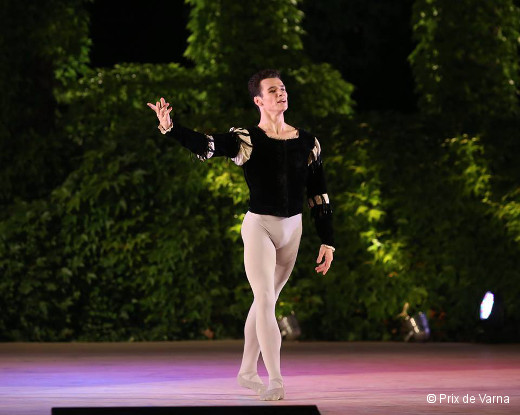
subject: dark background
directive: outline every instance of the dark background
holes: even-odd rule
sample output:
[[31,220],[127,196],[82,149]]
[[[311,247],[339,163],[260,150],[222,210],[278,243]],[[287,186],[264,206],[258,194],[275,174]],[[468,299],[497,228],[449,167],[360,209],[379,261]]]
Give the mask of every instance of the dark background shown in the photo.
[[[329,62],[342,73],[344,79],[356,86],[352,97],[357,102],[357,111],[394,110],[402,112],[412,112],[417,109],[412,73],[407,58],[414,47],[411,28],[411,11],[414,0],[372,0],[334,1],[306,1],[301,6],[305,14],[303,25],[305,31],[304,48],[315,62]],[[97,0],[88,6],[91,15],[90,35],[93,42],[90,55],[92,66],[108,67],[120,62],[153,63],[177,62],[187,67],[193,67],[192,62],[183,57],[189,33],[186,27],[189,17],[190,6],[182,0],[161,1],[153,0],[135,3],[118,0],[107,1]],[[265,35],[259,32],[258,37],[269,34],[267,27]]]
[[146,1],[137,6],[121,1],[59,0],[23,3],[16,0],[5,0],[0,19],[0,299],[0,341],[69,341],[160,340],[240,337],[252,296],[243,267],[240,225],[249,200],[242,171],[222,157],[202,163],[174,140],[157,132],[157,118],[145,104],[163,95],[174,104],[174,121],[201,132],[229,131],[230,126],[253,126],[258,117],[244,86],[253,71],[268,66],[281,68],[292,99],[287,121],[313,132],[320,140],[332,204],[337,247],[333,266],[324,279],[312,273],[319,241],[308,211],[304,209],[304,231],[295,269],[277,304],[277,316],[295,311],[305,339],[336,340],[402,340],[399,313],[408,302],[410,313],[426,312],[435,341],[481,341],[490,332],[478,319],[479,304],[487,289],[500,295],[504,304],[488,341],[520,340],[520,137],[518,87],[520,80],[518,56],[520,11],[511,0],[476,2],[472,0],[329,0],[325,2],[280,0],[239,2],[227,0]]

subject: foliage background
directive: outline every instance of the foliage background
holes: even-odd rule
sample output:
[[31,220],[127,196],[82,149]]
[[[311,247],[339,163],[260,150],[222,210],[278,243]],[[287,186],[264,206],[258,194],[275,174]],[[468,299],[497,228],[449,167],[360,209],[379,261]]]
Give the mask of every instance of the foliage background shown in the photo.
[[[428,313],[434,341],[479,340],[478,307],[483,293],[490,288],[501,294],[505,304],[505,327],[502,340],[519,340],[520,228],[518,85],[519,10],[511,0],[475,5],[472,1],[422,0],[399,2],[330,1],[329,8],[311,1],[250,1],[247,8],[232,0],[188,0],[190,34],[184,62],[154,63],[122,62],[103,68],[90,63],[89,0],[52,0],[51,4],[21,6],[13,0],[5,0],[0,44],[5,53],[0,62],[1,112],[0,133],[0,341],[154,340],[240,337],[252,295],[243,270],[240,224],[247,207],[247,190],[240,170],[228,160],[198,161],[157,132],[155,118],[145,104],[164,95],[175,106],[174,120],[203,132],[224,131],[231,126],[251,126],[258,118],[244,87],[250,74],[262,67],[280,67],[292,99],[287,121],[314,132],[321,139],[334,214],[337,249],[334,264],[325,278],[312,272],[319,244],[306,211],[298,263],[279,301],[278,312],[296,311],[306,339],[347,340],[401,340],[397,315],[407,301],[412,312],[423,310]],[[410,74],[410,89],[402,91],[395,87],[385,68],[375,64],[377,57],[389,60],[404,56],[398,67]],[[408,21],[398,36],[409,38],[409,50],[384,35],[395,16]],[[360,73],[365,64],[385,101],[358,92],[367,88]],[[371,23],[360,28],[357,16]],[[257,37],[268,26],[270,35]],[[470,7],[473,15],[461,12]]]

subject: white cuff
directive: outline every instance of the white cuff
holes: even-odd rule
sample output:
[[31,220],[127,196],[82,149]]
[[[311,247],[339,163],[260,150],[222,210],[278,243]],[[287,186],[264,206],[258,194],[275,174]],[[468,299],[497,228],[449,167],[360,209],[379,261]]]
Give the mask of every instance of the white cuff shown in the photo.
[[332,250],[332,252],[335,252],[335,248],[332,246],[324,244],[321,244],[321,246],[323,246],[327,248]]
[[171,122],[169,128],[165,129],[160,123],[158,127],[158,129],[162,132],[160,133],[165,134],[169,132],[173,127],[173,122]]

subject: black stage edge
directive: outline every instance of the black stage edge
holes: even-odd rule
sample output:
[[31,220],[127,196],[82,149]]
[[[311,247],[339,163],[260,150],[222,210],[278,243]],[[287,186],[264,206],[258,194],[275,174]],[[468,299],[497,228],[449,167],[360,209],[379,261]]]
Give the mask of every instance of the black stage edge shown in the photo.
[[51,415],[211,415],[313,415],[320,415],[318,408],[314,405],[291,405],[271,406],[265,405],[263,406],[200,406],[178,407],[72,407],[52,408]]

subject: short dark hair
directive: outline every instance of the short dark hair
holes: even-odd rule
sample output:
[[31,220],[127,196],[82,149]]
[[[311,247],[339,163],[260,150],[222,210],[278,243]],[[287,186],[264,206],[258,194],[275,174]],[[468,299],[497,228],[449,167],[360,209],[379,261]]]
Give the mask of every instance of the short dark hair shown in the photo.
[[252,75],[248,82],[248,87],[250,95],[252,100],[257,96],[261,96],[261,91],[260,84],[263,79],[272,78],[276,78],[281,79],[279,71],[274,69],[264,69]]

